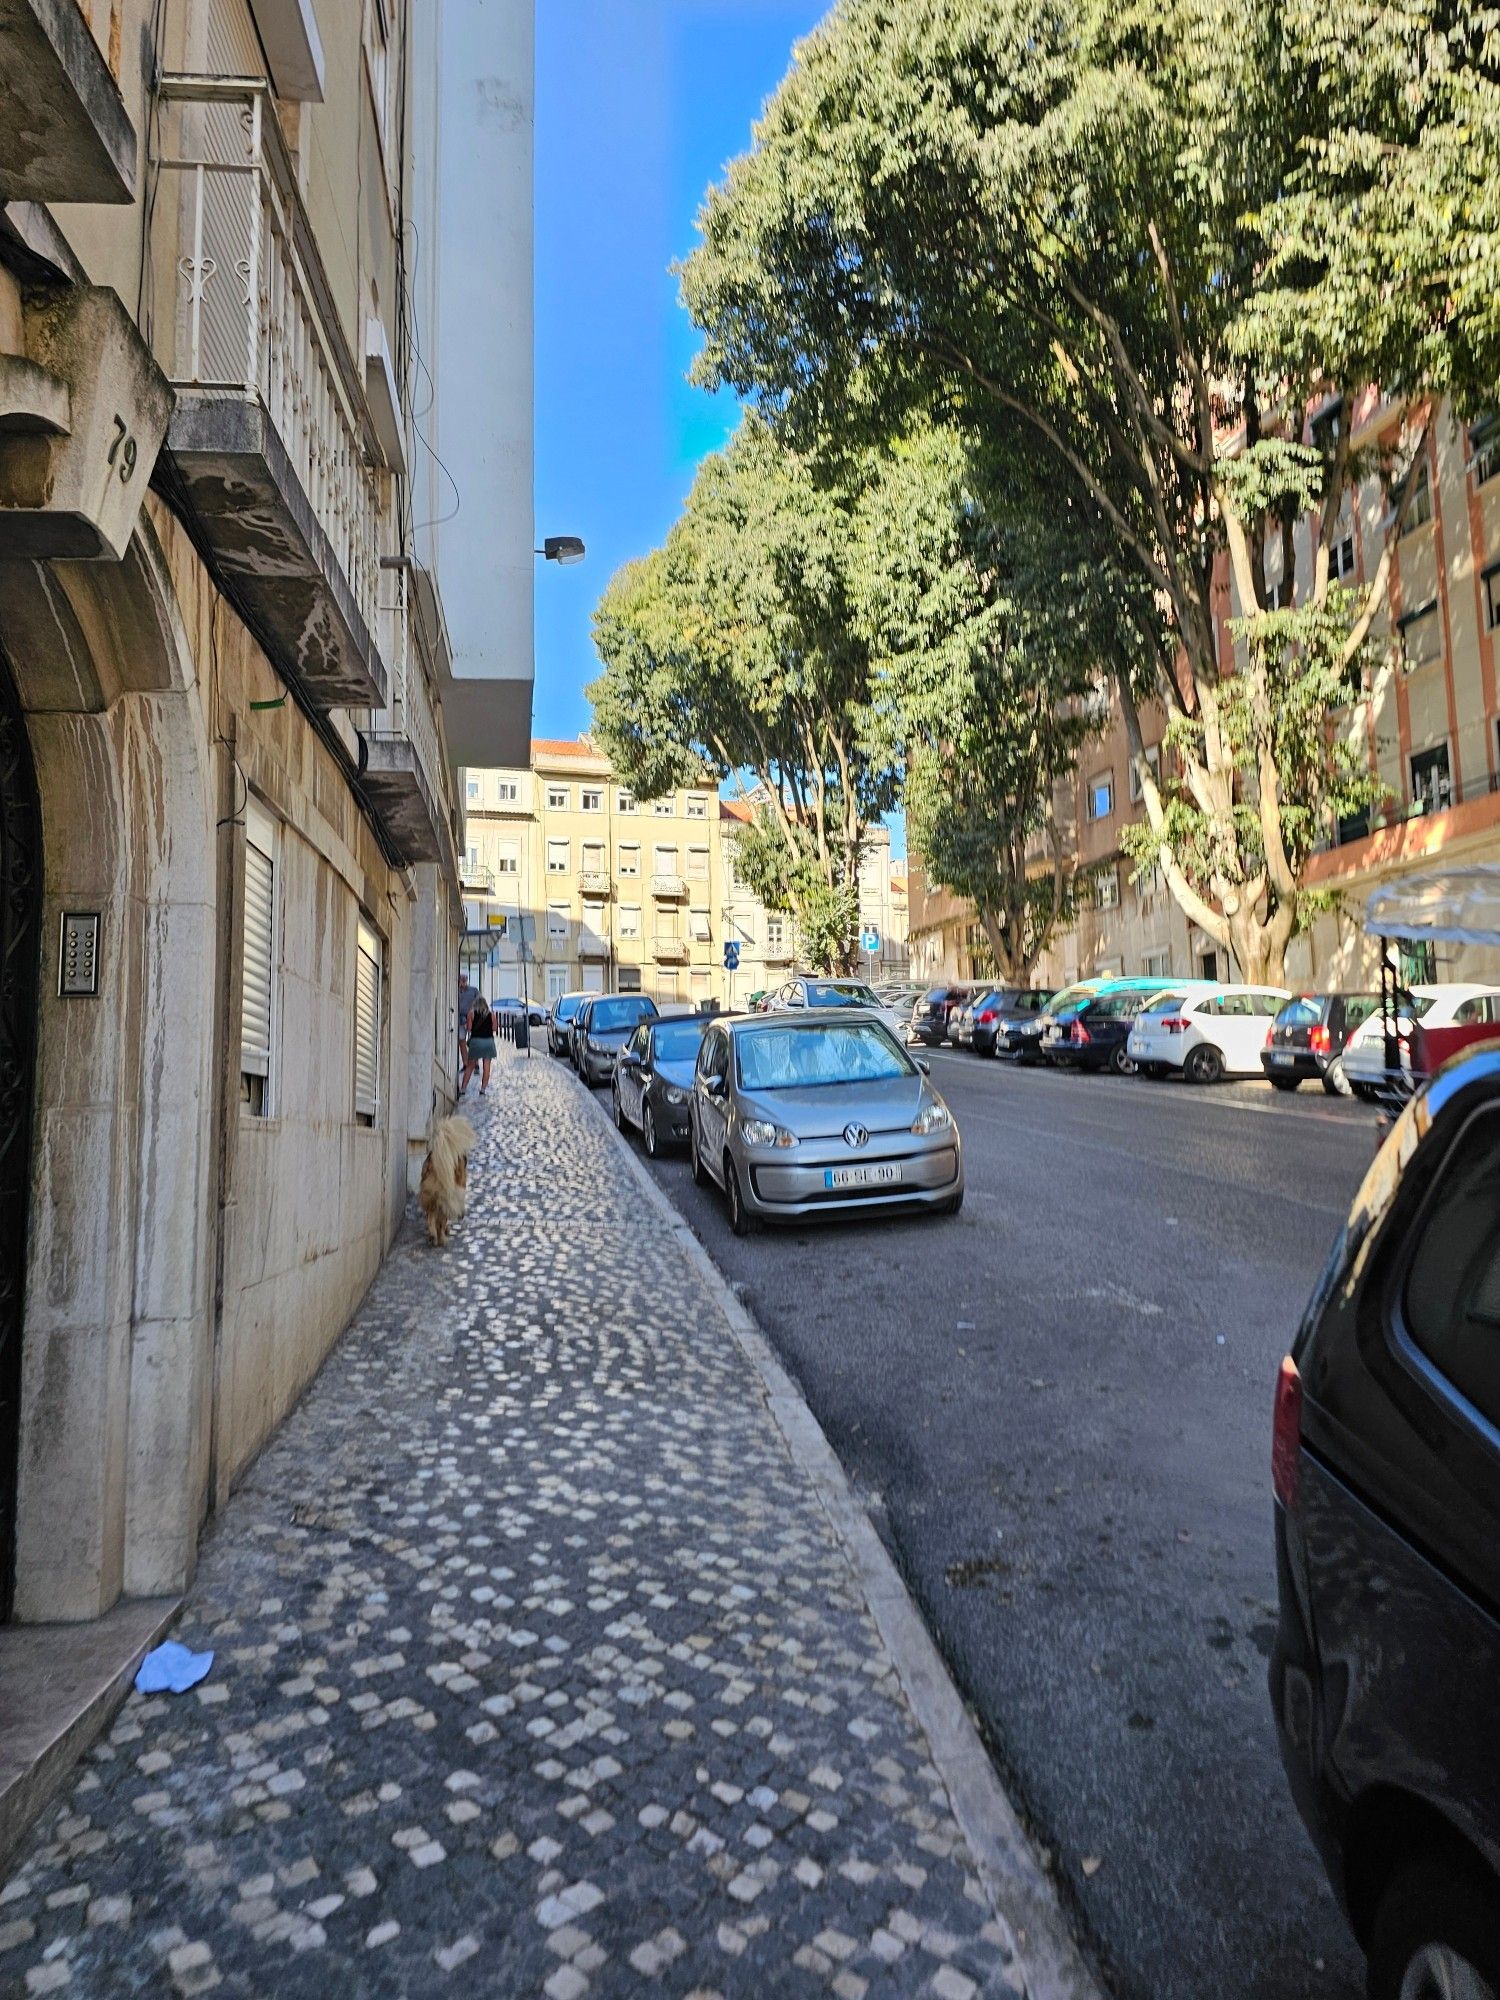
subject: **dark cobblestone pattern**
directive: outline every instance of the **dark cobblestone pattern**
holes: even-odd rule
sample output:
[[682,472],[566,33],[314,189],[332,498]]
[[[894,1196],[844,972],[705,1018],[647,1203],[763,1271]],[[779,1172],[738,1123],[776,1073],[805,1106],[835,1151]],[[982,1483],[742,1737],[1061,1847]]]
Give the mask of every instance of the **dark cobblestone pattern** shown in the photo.
[[446,1252],[431,1251],[410,1223],[350,1331],[307,1397],[212,1528],[177,1637],[218,1654],[209,1682],[185,1697],[133,1698],[33,1837],[0,1899],[0,1990],[3,1994],[338,1996],[673,1994],[968,1995],[1019,1991],[1004,1927],[993,1921],[920,1736],[818,1500],[793,1465],[716,1303],[628,1176],[608,1132],[566,1075],[541,1059],[498,1065],[471,1167],[471,1213]]

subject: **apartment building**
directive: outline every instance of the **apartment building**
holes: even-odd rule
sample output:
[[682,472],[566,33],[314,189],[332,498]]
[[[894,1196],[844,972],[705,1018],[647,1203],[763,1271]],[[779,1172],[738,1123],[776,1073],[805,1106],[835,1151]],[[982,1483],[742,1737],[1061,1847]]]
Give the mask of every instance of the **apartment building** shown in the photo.
[[[1305,877],[1329,902],[1288,954],[1289,981],[1315,987],[1368,982],[1376,975],[1378,946],[1361,929],[1365,900],[1382,883],[1444,865],[1500,859],[1500,685],[1496,678],[1500,630],[1500,420],[1462,427],[1440,409],[1429,430],[1417,489],[1394,551],[1389,603],[1373,633],[1373,664],[1336,723],[1361,747],[1382,790],[1372,810],[1327,831]],[[1238,974],[1223,949],[1188,920],[1155,870],[1137,877],[1121,846],[1122,829],[1143,814],[1122,720],[1112,711],[1100,735],[1085,749],[1065,803],[1074,852],[1097,871],[1091,904],[1058,936],[1037,970],[1040,984],[1114,972],[1234,978]],[[984,957],[964,950],[972,914],[924,888],[913,892],[913,965],[962,977]],[[1374,476],[1353,496],[1333,553],[1338,574],[1360,583],[1372,575],[1387,537],[1389,500]],[[1500,953],[1454,945],[1404,956],[1407,977],[1500,978]],[[1354,445],[1399,448],[1404,413],[1371,395],[1356,414]],[[1227,623],[1241,610],[1226,565],[1221,581],[1221,645],[1227,661],[1234,651]],[[1164,716],[1147,711],[1142,717],[1144,736],[1159,769],[1163,759]],[[1304,522],[1298,534],[1299,573],[1308,574],[1310,526]],[[1275,577],[1280,556],[1272,553],[1267,570]]]
[[[398,1224],[432,1117],[452,1100],[460,907],[454,765],[516,753],[458,700],[464,677],[529,676],[529,660],[477,658],[445,614],[438,569],[493,569],[493,525],[479,509],[438,540],[430,369],[447,303],[435,256],[414,267],[411,246],[438,244],[444,124],[463,124],[475,71],[450,77],[435,6],[368,0],[15,0],[0,39],[0,120],[0,1118],[0,1618],[90,1620],[121,1598],[175,1594],[192,1574],[200,1525],[301,1393],[370,1281]],[[487,13],[494,70],[519,81],[511,132],[527,133],[530,11],[511,1]],[[530,272],[511,235],[492,246],[477,203],[466,216],[465,256],[510,258],[496,281],[529,298]],[[529,154],[518,140],[487,205],[530,213]],[[521,489],[530,577],[529,464],[512,451],[506,476]]]

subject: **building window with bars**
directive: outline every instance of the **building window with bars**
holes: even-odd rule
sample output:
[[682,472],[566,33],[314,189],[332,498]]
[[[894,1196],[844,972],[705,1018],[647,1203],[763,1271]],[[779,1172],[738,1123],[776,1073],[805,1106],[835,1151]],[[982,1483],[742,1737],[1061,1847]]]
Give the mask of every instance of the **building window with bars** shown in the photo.
[[358,921],[355,969],[354,1046],[354,1106],[356,1122],[368,1126],[375,1125],[379,1104],[381,1017],[382,940],[363,917]]
[[241,1011],[241,1105],[250,1116],[270,1116],[274,1105],[272,1080],[277,992],[279,857],[277,822],[252,796],[245,807],[245,859]]
[[1447,744],[1439,744],[1412,756],[1410,760],[1411,794],[1414,812],[1423,815],[1444,811],[1453,803],[1450,762]]

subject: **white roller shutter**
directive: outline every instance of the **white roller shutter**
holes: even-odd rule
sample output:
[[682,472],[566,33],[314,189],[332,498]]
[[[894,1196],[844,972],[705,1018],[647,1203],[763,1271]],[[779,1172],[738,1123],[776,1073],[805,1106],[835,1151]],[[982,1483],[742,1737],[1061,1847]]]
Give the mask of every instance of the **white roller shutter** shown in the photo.
[[378,1103],[380,1039],[381,939],[367,923],[361,920],[358,927],[355,998],[355,1110],[358,1117],[374,1121]]
[[247,803],[244,890],[241,1025],[241,1072],[246,1075],[269,1078],[271,1067],[274,997],[276,930],[276,822],[252,799]]

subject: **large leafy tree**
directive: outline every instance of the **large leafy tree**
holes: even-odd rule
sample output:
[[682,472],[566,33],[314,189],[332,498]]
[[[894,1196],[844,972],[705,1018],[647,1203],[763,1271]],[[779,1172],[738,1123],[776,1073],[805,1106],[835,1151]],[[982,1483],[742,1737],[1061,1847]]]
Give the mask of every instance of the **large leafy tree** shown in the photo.
[[[1358,589],[1334,575],[1347,494],[1371,467],[1353,448],[1355,401],[1373,384],[1417,404],[1409,436],[1384,468],[1397,533],[1426,447],[1424,396],[1470,391],[1483,365],[1486,306],[1473,298],[1464,342],[1445,329],[1442,218],[1471,202],[1477,240],[1496,197],[1478,184],[1455,137],[1493,62],[1493,39],[1463,42],[1458,8],[1329,3],[1318,17],[1298,0],[845,0],[804,44],[743,157],[708,201],[683,292],[707,338],[700,375],[758,399],[796,439],[891,438],[922,408],[958,417],[1003,453],[1044,466],[1148,594],[1157,616],[1133,622],[1113,661],[1148,816],[1137,854],[1161,868],[1181,907],[1253,977],[1275,977],[1310,907],[1301,871],[1321,828],[1370,794],[1359,751],[1333,726],[1385,599],[1389,554]],[[1406,245],[1414,270],[1392,269],[1400,217],[1364,238],[1341,216],[1351,182],[1375,186],[1384,145],[1404,145],[1408,182],[1427,191],[1422,227]],[[1137,711],[1144,692],[1168,708],[1180,786],[1166,795],[1146,762]],[[1363,25],[1378,29],[1385,62],[1375,77],[1359,65]],[[1219,625],[1226,568],[1242,611],[1226,648]],[[1343,40],[1327,84],[1308,57]],[[1452,56],[1465,73],[1461,87],[1428,74]]]
[[770,907],[793,914],[804,954],[819,968],[847,970],[857,951],[859,865],[869,826],[897,800],[898,773],[870,752],[870,652],[853,614],[854,510],[862,484],[814,478],[814,470],[751,417],[728,446],[702,465],[682,515],[661,548],[617,574],[596,611],[594,633],[604,672],[589,688],[598,733],[625,779],[647,799],[709,771],[749,779],[755,817],[738,839],[737,868]]

